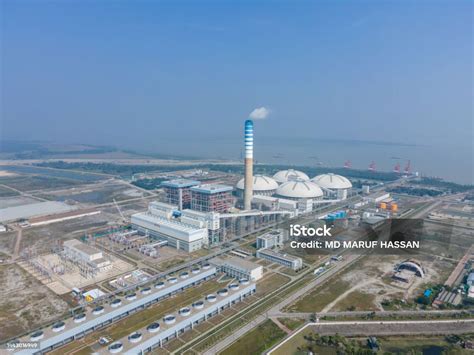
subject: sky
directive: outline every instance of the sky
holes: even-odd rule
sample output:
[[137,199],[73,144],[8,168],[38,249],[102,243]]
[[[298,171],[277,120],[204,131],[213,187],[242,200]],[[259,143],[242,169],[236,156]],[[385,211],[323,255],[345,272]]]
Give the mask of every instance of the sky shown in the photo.
[[218,1],[20,0],[1,0],[1,140],[42,140],[63,143],[82,143],[119,146],[149,151],[164,148],[159,142],[184,142],[198,140],[205,149],[207,142],[241,139],[244,121],[255,108],[264,107],[270,110],[270,116],[258,123],[261,136],[278,137],[396,142],[406,144],[431,144],[472,148],[473,128],[473,1]]

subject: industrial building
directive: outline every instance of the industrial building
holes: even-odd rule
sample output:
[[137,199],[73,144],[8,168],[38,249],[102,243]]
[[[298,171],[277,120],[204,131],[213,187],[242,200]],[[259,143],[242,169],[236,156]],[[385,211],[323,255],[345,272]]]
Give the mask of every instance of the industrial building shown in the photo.
[[335,174],[331,173],[319,175],[310,180],[319,186],[323,191],[325,196],[331,197],[335,197],[340,200],[343,200],[347,198],[349,192],[352,188],[352,183],[346,178],[340,175]]
[[233,187],[229,186],[217,184],[203,184],[203,185],[191,187],[191,209],[194,210],[204,212],[227,212],[234,204],[234,200],[232,196]]
[[252,294],[256,292],[256,284],[243,279],[241,282],[231,284],[226,288],[220,290],[215,294],[206,295],[203,300],[198,300],[191,304],[178,310],[174,314],[169,314],[145,327],[115,342],[105,349],[99,352],[103,354],[117,353],[122,352],[128,354],[141,354],[149,352],[156,348],[161,347],[167,342],[176,338],[183,333],[192,329],[197,325],[218,314],[222,311],[241,301]]
[[109,269],[112,267],[112,263],[104,257],[102,251],[92,246],[85,244],[77,239],[71,239],[73,240],[68,240],[63,243],[64,253],[68,258],[72,260],[81,262],[86,263],[95,268],[99,271],[104,271]]
[[260,279],[263,275],[263,267],[260,265],[240,258],[234,257],[224,258],[217,257],[210,260],[210,264],[211,263],[216,266],[218,270],[223,272],[227,274],[228,276],[238,278],[243,278],[255,281]]
[[[253,178],[253,195],[271,196],[276,193],[278,187],[278,183],[273,178],[263,175],[255,175]],[[241,179],[236,185],[237,195],[242,198],[244,195],[245,184],[245,179]]]
[[116,298],[110,302],[101,305],[94,308],[88,308],[82,313],[75,316],[59,322],[50,327],[35,331],[29,336],[23,337],[17,340],[23,342],[29,342],[33,341],[38,342],[38,347],[33,351],[30,349],[19,350],[13,353],[25,355],[45,353],[82,337],[129,315],[145,308],[152,304],[169,297],[188,288],[214,277],[216,274],[216,267],[203,268],[198,269],[193,269],[186,278],[181,278],[165,281],[157,282],[153,288],[149,287],[144,288],[139,292],[129,294],[122,299]]
[[308,175],[303,172],[297,170],[291,169],[279,171],[278,172],[274,174],[273,179],[274,179],[279,183],[281,184],[292,180],[299,179],[305,181],[309,180],[309,179]]
[[201,185],[199,181],[186,179],[176,179],[162,182],[161,185],[164,189],[165,195],[165,201],[170,204],[177,205],[179,210],[180,210],[192,207],[191,206],[191,194],[190,187]]
[[284,242],[284,234],[282,230],[275,230],[267,233],[256,238],[256,245],[257,249],[268,249],[281,246]]
[[156,202],[150,203],[148,211],[134,214],[131,217],[132,227],[142,233],[150,236],[159,240],[163,240],[167,241],[168,245],[184,251],[191,252],[201,249],[203,246],[208,244],[208,230],[205,226],[200,227],[189,223],[184,223],[173,217],[177,207],[172,205]]
[[301,258],[286,254],[280,253],[274,250],[266,249],[258,249],[256,255],[259,258],[265,259],[292,269],[297,271],[303,267],[303,262]]

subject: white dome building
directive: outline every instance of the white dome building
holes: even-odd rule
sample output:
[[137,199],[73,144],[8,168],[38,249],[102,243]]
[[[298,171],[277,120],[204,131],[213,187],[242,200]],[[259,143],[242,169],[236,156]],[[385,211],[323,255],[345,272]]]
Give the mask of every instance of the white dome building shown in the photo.
[[288,181],[280,185],[276,191],[276,194],[284,198],[296,200],[307,199],[319,199],[323,197],[323,192],[320,187],[313,182],[300,179]]
[[[269,196],[273,195],[276,191],[278,187],[278,183],[272,178],[264,175],[253,175],[253,195],[260,195]],[[242,179],[236,184],[236,188],[239,196],[243,196],[244,186],[244,179]]]
[[291,180],[301,179],[302,180],[309,180],[309,177],[303,172],[297,170],[289,169],[287,170],[283,170],[276,173],[273,177],[278,183],[284,183]]
[[338,199],[346,199],[348,192],[352,187],[351,183],[346,177],[339,175],[330,173],[319,175],[310,180],[319,186],[324,190],[325,195],[336,195]]

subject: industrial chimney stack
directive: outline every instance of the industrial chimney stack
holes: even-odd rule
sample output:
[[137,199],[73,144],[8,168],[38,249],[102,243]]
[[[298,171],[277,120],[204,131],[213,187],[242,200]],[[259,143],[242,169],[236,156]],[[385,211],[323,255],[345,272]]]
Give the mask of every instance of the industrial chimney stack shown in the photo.
[[251,203],[253,195],[253,120],[245,120],[245,164],[244,187],[244,210],[251,210]]

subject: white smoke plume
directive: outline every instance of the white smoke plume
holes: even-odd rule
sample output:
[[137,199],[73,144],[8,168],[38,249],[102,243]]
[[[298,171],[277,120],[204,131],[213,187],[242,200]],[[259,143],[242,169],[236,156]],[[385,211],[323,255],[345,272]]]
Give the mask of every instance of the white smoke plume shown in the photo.
[[260,107],[255,109],[250,113],[249,118],[255,120],[264,119],[268,117],[270,113],[270,109],[264,107]]

